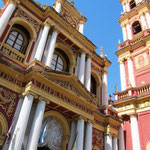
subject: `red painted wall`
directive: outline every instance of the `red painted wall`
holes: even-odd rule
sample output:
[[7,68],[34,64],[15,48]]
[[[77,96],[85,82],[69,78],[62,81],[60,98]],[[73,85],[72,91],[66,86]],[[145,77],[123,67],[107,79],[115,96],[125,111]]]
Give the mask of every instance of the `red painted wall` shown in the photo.
[[132,150],[132,144],[131,131],[130,120],[131,119],[127,116],[123,118],[123,125],[124,135],[125,139],[124,137],[125,141],[125,149],[128,150]]
[[139,130],[140,138],[141,146],[142,150],[146,150],[146,145],[149,141],[150,143],[150,111],[144,111],[146,112],[142,112],[138,114],[138,120]]

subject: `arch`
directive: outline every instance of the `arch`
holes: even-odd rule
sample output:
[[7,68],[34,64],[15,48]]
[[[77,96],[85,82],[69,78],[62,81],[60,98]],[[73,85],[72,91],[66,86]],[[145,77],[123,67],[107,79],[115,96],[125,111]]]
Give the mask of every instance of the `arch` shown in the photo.
[[48,111],[46,112],[45,112],[43,120],[48,117],[52,117],[59,121],[59,122],[62,127],[63,136],[62,145],[62,149],[65,150],[66,150],[66,147],[69,140],[70,133],[70,129],[67,121],[63,115],[58,112],[54,111]]
[[2,136],[8,132],[8,123],[4,115],[0,112],[0,146],[3,145],[4,140],[4,136]]
[[96,96],[99,100],[100,98],[100,94],[101,80],[100,75],[98,75],[98,74],[95,70],[91,70],[91,74],[95,80],[96,82]]
[[132,8],[136,7],[136,5],[135,0],[131,0],[129,4],[130,5],[130,9],[134,9]]
[[142,31],[141,25],[139,21],[135,21],[132,25],[133,34],[135,35],[136,34]]
[[36,40],[37,38],[37,34],[33,26],[26,20],[22,18],[18,17],[13,17],[15,18],[12,18],[10,22],[12,24],[10,25],[19,24],[26,28],[30,34],[31,38],[31,39]]

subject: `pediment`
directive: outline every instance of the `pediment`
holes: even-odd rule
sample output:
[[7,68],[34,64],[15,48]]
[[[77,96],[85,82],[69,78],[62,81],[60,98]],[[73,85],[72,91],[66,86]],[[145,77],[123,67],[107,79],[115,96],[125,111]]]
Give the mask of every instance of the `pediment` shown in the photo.
[[44,75],[44,77],[58,85],[61,86],[61,87],[66,89],[66,93],[67,91],[72,92],[74,93],[72,94],[74,94],[80,97],[80,96],[82,97],[91,103],[92,103],[96,104],[98,101],[95,95],[88,91],[85,87],[78,79],[75,75],[67,73],[66,75],[66,73],[50,72],[46,72],[42,75]]

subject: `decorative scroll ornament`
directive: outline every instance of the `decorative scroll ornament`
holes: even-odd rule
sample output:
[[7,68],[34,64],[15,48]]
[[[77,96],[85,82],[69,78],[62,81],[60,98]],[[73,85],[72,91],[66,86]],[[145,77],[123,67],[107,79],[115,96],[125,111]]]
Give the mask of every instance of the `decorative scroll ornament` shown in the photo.
[[39,147],[47,147],[51,150],[61,150],[62,138],[62,128],[59,122],[53,118],[51,117],[47,117],[44,121],[42,126],[41,135],[39,141]]
[[15,13],[15,17],[19,17],[23,18],[28,21],[32,24],[36,31],[38,31],[40,26],[38,22],[25,12],[22,10],[18,8],[17,12]]
[[1,87],[0,88],[0,106],[6,113],[9,118],[14,110],[15,104],[15,100],[17,97],[17,95],[16,94],[5,89]]
[[61,14],[65,20],[69,22],[74,28],[78,29],[79,21],[79,20],[68,11],[63,7],[62,6]]

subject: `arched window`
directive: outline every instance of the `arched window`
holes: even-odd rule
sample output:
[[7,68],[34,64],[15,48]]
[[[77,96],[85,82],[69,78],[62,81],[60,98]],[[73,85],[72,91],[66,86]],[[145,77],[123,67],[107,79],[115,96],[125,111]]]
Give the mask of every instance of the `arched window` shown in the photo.
[[60,71],[70,72],[69,71],[70,62],[68,57],[61,49],[57,48],[55,49],[55,53],[54,53],[51,65],[51,69],[53,70]]
[[91,75],[91,92],[96,95],[96,90],[97,86],[95,78]]
[[132,8],[136,7],[136,4],[134,0],[131,0],[130,3],[130,9],[134,9]]
[[18,24],[14,24],[16,25],[13,25],[11,30],[5,42],[5,43],[14,49],[20,52],[20,53],[25,54],[28,44],[29,44],[30,36],[29,32],[22,26]]
[[135,21],[132,25],[133,33],[134,35],[142,31],[141,26],[139,22],[140,21]]

